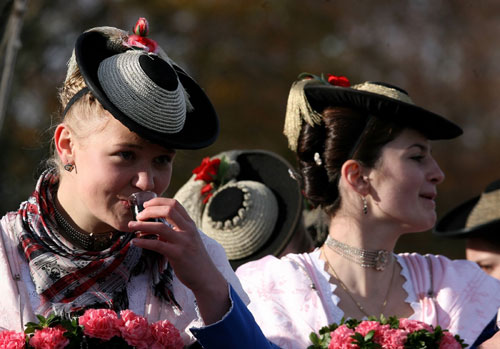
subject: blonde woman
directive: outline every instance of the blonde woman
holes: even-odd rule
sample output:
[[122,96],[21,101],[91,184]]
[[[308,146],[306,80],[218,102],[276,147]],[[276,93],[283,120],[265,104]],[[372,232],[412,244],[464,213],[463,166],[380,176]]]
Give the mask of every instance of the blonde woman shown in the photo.
[[[250,348],[269,345],[256,326],[248,326],[253,320],[245,306],[248,299],[228,262],[222,247],[199,231],[185,210],[176,200],[160,196],[169,186],[177,149],[198,149],[212,144],[217,137],[219,129],[218,118],[208,97],[193,79],[167,56],[155,42],[147,37],[147,22],[141,18],[131,34],[113,27],[93,28],[78,37],[60,95],[62,114],[54,134],[55,151],[47,170],[41,174],[33,194],[14,212],[7,213],[1,220],[0,241],[0,328],[22,331],[28,321],[37,321],[35,314],[77,315],[89,308],[129,309],[151,321],[168,320],[180,331],[185,346],[198,340],[205,348],[232,348],[241,341]],[[144,210],[133,217],[130,195],[147,192],[151,198],[143,204]],[[148,234],[154,239],[141,239]]]

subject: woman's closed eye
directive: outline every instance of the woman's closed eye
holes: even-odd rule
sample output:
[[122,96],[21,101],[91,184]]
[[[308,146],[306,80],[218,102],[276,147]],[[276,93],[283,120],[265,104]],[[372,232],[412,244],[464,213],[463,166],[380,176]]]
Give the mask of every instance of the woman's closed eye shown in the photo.
[[413,160],[418,161],[416,162],[421,162],[425,159],[425,155],[417,155],[409,157]]
[[130,151],[120,151],[115,154],[123,160],[130,161],[135,159],[135,155],[134,152]]
[[488,273],[489,272],[493,269],[493,265],[487,263],[477,262],[478,266],[484,271]]

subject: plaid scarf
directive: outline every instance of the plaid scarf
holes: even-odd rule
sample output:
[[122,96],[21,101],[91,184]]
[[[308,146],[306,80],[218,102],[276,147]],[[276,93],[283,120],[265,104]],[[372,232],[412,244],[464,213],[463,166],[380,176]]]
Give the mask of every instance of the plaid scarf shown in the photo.
[[119,234],[119,238],[108,248],[102,251],[85,251],[73,244],[61,234],[54,215],[54,200],[59,180],[52,170],[47,170],[40,176],[35,190],[28,200],[22,203],[16,216],[15,232],[25,256],[29,263],[30,274],[36,290],[41,298],[41,303],[36,312],[46,316],[52,312],[65,316],[83,311],[88,308],[108,308],[119,310],[128,309],[128,298],[126,286],[132,275],[147,270],[152,272],[154,294],[176,306],[172,291],[172,271],[170,267],[163,271],[164,261],[163,257],[132,245],[129,241],[136,235],[129,233]]

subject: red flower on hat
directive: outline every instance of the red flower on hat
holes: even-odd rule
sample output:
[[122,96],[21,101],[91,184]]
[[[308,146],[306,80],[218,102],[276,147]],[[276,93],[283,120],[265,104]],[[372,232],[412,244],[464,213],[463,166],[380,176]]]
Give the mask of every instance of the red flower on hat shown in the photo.
[[214,180],[221,162],[221,160],[217,158],[212,160],[211,161],[209,157],[205,157],[202,161],[201,165],[193,169],[192,173],[196,175],[194,180],[202,180],[208,183]]
[[158,44],[153,40],[146,37],[149,30],[149,26],[147,20],[142,16],[136,23],[133,29],[134,34],[129,36],[127,42],[127,46],[139,48],[148,52],[157,53],[158,48]]
[[202,180],[207,184],[201,188],[200,192],[203,197],[203,204],[206,204],[213,193],[219,186],[225,183],[226,178],[226,174],[228,171],[229,166],[227,162],[224,157],[222,159],[218,158],[210,159],[209,157],[205,157],[200,165],[191,172],[196,175],[194,180]]
[[331,85],[345,87],[350,87],[350,83],[348,79],[344,76],[336,76],[331,74],[327,74],[327,80]]

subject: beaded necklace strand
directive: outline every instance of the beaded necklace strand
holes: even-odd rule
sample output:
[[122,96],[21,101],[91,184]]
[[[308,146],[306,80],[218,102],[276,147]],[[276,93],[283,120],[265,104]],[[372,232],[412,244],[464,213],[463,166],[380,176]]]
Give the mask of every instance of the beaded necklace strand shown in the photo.
[[[326,254],[323,249],[323,254],[325,258],[328,267],[332,272],[333,276],[337,281],[338,283],[349,297],[356,305],[360,311],[367,317],[371,316],[366,312],[364,307],[357,301],[344,283],[339,277],[333,267],[330,263]],[[396,267],[395,264],[397,263],[393,263],[393,268],[390,282],[387,290],[386,295],[382,304],[381,312],[382,314],[387,303],[394,277]]]

